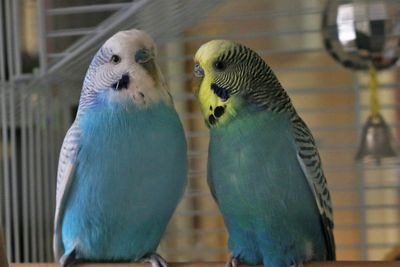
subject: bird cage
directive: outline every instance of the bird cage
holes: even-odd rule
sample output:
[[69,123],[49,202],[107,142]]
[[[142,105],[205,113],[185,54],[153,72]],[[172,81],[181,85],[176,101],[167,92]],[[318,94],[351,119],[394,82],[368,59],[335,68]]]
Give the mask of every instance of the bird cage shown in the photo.
[[[53,262],[52,243],[56,179],[58,156],[63,139],[74,118],[85,72],[93,55],[106,39],[119,30],[138,28],[146,31],[157,41],[159,54],[158,61],[161,66],[186,132],[189,162],[188,184],[183,198],[174,214],[159,248],[159,252],[169,261],[222,261],[228,257],[227,235],[223,221],[206,183],[208,134],[192,91],[193,54],[201,44],[212,39],[231,39],[242,43],[257,51],[273,69],[294,103],[297,110],[309,126],[317,142],[333,201],[337,255],[338,260],[385,259],[400,243],[400,191],[399,162],[397,158],[383,160],[380,165],[354,161],[363,124],[368,112],[367,74],[346,70],[334,61],[325,50],[321,33],[321,23],[325,1],[317,0],[225,1],[163,0],[73,0],[3,0],[0,6],[0,56],[0,216],[6,242],[8,260],[12,262]],[[399,139],[400,115],[398,101],[400,97],[400,69],[396,66],[379,73],[380,83],[381,108],[393,136]]]

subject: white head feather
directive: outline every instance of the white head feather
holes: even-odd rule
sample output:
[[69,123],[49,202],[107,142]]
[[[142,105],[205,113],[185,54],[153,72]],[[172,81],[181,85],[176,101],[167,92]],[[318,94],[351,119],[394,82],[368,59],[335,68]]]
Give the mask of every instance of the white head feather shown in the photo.
[[[156,53],[156,47],[155,43],[149,35],[143,31],[135,29],[119,32],[107,40],[95,56],[87,72],[81,97],[80,106],[85,104],[89,105],[95,102],[95,98],[101,94],[104,100],[109,103],[116,102],[121,102],[125,103],[130,101],[136,104],[139,108],[144,108],[160,101],[172,105],[172,100],[158,66],[155,61]],[[126,88],[118,90],[112,87],[118,86],[123,75],[129,75],[129,82]],[[148,57],[146,62],[138,62],[136,56],[139,51],[146,51]]]

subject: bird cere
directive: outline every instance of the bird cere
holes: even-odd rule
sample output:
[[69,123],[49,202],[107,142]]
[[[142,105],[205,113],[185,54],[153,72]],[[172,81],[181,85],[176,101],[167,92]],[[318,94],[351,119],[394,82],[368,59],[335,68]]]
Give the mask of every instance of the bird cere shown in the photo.
[[[154,267],[166,267],[167,263],[156,251],[168,223],[184,191],[187,173],[187,157],[185,135],[162,74],[156,62],[156,44],[145,32],[133,29],[116,33],[95,54],[86,74],[82,89],[76,118],[66,135],[61,150],[58,169],[54,243],[54,254],[62,266],[70,266],[77,262],[92,261],[101,262],[136,261],[149,262]],[[335,245],[333,233],[333,218],[330,197],[320,158],[312,134],[293,106],[289,97],[270,68],[259,55],[246,46],[227,40],[215,40],[201,45],[194,58],[194,79],[200,81],[195,93],[210,134],[208,158],[208,182],[210,190],[223,216],[229,235],[229,249],[232,254],[226,265],[236,267],[238,263],[269,266],[291,266],[314,260],[335,260]]]

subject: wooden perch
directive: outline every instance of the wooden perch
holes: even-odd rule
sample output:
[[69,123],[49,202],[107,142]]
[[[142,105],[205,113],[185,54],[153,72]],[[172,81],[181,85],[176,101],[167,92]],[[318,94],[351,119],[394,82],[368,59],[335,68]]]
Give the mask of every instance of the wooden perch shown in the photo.
[[[305,263],[305,267],[400,267],[400,262],[378,261],[338,261],[336,262],[314,262],[306,264]],[[107,263],[86,263],[75,265],[78,267],[80,266],[85,267],[94,267],[98,266],[105,267],[147,267],[151,266],[150,264],[140,263],[113,263],[115,264]],[[223,267],[226,265],[223,263],[207,262],[198,262],[194,263],[170,263],[169,266],[172,267]],[[43,263],[39,264],[10,264],[10,267],[59,267],[59,265],[52,263]],[[251,267],[244,265],[239,265],[239,267]]]

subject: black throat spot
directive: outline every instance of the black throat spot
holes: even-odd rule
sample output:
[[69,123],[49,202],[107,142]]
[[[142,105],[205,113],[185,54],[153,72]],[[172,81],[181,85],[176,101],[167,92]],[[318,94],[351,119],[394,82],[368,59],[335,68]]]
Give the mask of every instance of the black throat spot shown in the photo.
[[218,120],[225,112],[226,105],[222,106],[218,106],[214,108],[211,105],[210,108],[211,112],[213,109],[213,114],[210,114],[208,117],[208,122],[205,123],[209,125],[210,126],[212,126],[216,124]]
[[217,106],[214,110],[214,116],[217,118],[221,117],[224,113],[225,111],[225,107],[223,106]]
[[123,74],[120,80],[112,85],[112,88],[115,90],[119,91],[123,89],[127,89],[129,85],[130,79],[129,74]]
[[225,88],[221,87],[214,83],[212,83],[211,86],[212,91],[220,98],[224,101],[226,101],[228,100],[230,96],[228,90]]
[[214,125],[215,124],[217,120],[214,115],[209,115],[208,120],[209,125]]

